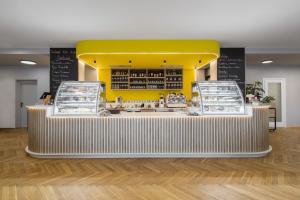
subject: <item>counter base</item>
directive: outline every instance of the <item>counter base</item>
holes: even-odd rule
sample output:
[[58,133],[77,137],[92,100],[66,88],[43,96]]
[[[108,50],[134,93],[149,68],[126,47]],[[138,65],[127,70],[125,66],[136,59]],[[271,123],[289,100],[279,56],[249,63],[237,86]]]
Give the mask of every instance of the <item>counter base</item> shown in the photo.
[[58,154],[36,153],[29,150],[27,145],[25,150],[28,155],[35,158],[90,158],[250,158],[261,157],[265,156],[272,151],[272,147],[270,144],[268,150],[259,152],[254,152],[220,153],[128,153],[124,154],[120,153],[105,153],[107,154],[101,153],[74,153]]
[[143,116],[112,116],[108,117],[66,116],[57,117],[52,115],[50,109],[34,107],[28,109],[28,146],[27,153],[32,156],[38,158],[151,158],[155,157],[164,158],[202,158],[243,157],[259,157],[264,156],[272,150],[269,144],[268,119],[268,107],[251,108],[247,115],[222,115],[200,116],[175,115]]

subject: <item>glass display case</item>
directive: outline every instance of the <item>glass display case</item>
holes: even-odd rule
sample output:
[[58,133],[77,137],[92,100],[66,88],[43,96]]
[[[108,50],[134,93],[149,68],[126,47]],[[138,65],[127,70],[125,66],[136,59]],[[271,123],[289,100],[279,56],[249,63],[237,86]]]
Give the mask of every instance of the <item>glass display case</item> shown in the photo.
[[180,108],[185,107],[183,108],[187,107],[186,100],[186,96],[181,93],[175,94],[177,93],[170,93],[167,95],[166,102],[167,107],[172,108]]
[[192,83],[192,99],[191,104],[193,108],[197,108],[201,114],[245,114],[245,108],[244,101],[242,93],[240,89],[235,81],[203,81],[197,82]]
[[61,83],[58,89],[55,97],[54,106],[54,115],[96,115],[105,109],[105,84],[101,82],[72,81],[67,81]]

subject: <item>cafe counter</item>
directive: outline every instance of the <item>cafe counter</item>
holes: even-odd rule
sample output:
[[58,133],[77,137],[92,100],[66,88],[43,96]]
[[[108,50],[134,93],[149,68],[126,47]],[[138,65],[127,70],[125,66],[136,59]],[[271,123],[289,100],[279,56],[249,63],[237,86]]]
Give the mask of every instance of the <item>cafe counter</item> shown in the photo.
[[261,106],[257,107],[245,106],[245,114],[241,115],[207,115],[191,116],[183,112],[155,112],[123,113],[105,116],[91,116],[87,115],[69,116],[58,116],[54,115],[53,106],[28,106],[28,133],[29,137],[26,151],[30,156],[40,158],[126,158],[149,157],[258,157],[267,155],[272,149],[269,144],[268,129],[268,106]]

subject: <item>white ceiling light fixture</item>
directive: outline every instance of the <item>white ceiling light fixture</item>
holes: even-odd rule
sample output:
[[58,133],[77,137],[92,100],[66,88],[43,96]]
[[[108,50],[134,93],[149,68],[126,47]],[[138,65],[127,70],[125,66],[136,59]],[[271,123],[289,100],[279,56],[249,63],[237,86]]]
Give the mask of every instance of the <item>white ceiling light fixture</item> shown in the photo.
[[260,62],[263,64],[270,64],[274,62],[271,60],[264,60]]
[[27,65],[36,65],[37,63],[33,61],[29,60],[21,60],[20,63]]

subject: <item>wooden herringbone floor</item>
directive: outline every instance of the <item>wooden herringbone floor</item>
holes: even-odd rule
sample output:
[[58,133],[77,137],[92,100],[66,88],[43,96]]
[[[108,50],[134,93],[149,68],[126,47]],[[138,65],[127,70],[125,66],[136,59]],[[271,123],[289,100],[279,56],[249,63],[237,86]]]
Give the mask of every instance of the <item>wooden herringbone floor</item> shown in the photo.
[[276,134],[270,135],[273,152],[265,158],[243,159],[64,159],[54,159],[44,160],[31,158],[25,154],[24,150],[27,140],[26,129],[0,129],[0,200],[15,199],[21,200],[25,199],[32,200],[39,199],[72,199],[76,200],[87,199],[105,200],[110,199],[153,199],[158,200],[181,199],[185,200],[200,199],[217,200],[221,199],[232,200],[264,199],[269,200],[300,200],[300,128],[287,128],[278,130]]

